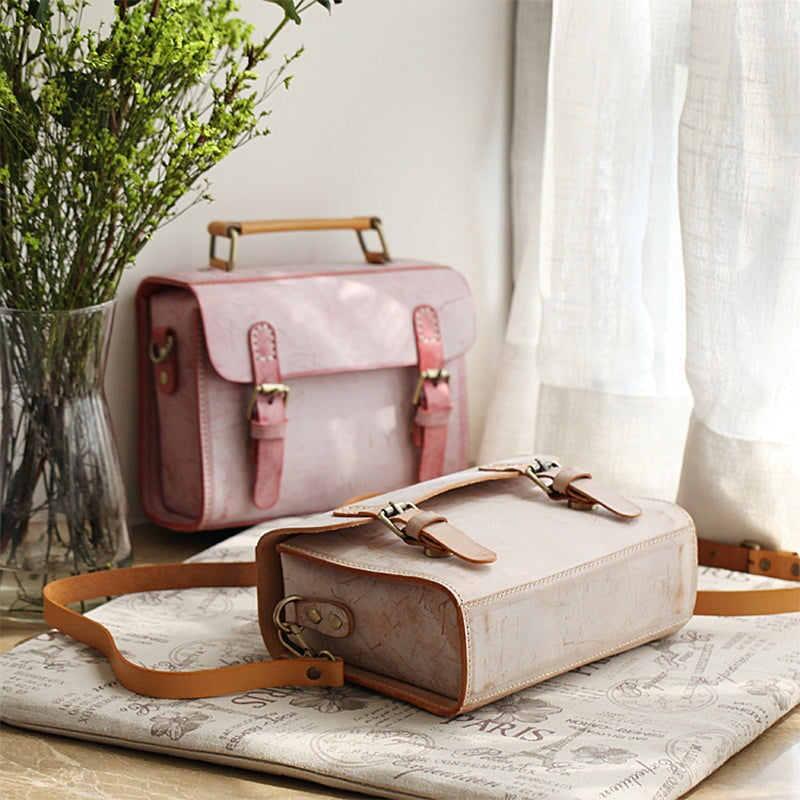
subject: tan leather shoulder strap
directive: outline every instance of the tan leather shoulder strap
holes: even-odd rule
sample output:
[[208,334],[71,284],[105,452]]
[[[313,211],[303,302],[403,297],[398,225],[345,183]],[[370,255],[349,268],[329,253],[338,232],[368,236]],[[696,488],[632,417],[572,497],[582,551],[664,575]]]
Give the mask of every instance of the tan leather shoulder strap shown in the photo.
[[[152,670],[133,663],[120,653],[109,630],[100,623],[69,608],[68,604],[144,591],[225,586],[253,586],[256,582],[256,562],[195,562],[136,567],[90,573],[58,580],[46,585],[44,591],[44,614],[46,622],[106,655],[117,677],[126,688],[143,695],[162,698],[192,698],[217,696],[275,686],[342,686],[344,678],[343,661],[326,658],[283,658],[222,668],[185,672]],[[694,613],[702,615],[736,616],[800,611],[800,589],[796,587],[752,591],[699,591]],[[699,539],[700,564],[795,580],[800,569],[798,554],[726,545]]]
[[279,659],[215,669],[181,672],[152,670],[133,663],[120,653],[109,630],[97,621],[69,609],[66,604],[136,592],[199,587],[236,586],[254,586],[256,573],[254,562],[199,562],[136,567],[90,573],[58,580],[46,585],[44,591],[44,614],[46,622],[106,655],[116,676],[126,688],[143,695],[162,698],[189,698],[210,697],[274,686],[341,686],[343,682],[343,661],[324,658]]
[[[717,567],[751,574],[796,581],[800,580],[800,556],[794,552],[766,550],[752,544],[732,545],[708,540],[698,539],[698,561],[701,566]],[[800,611],[800,585],[794,587],[759,590],[724,591],[698,591],[694,613],[698,615],[731,616],[757,615],[794,612]]]

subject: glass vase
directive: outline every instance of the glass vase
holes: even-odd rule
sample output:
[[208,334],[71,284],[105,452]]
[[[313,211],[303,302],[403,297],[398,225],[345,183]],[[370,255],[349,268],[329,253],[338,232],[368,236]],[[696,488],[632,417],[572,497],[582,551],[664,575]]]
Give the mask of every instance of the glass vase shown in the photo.
[[131,556],[124,487],[103,385],[107,353],[115,306],[113,302],[72,311],[30,311],[0,308],[0,558],[0,618],[31,621],[43,618],[43,586],[56,578],[129,565]]

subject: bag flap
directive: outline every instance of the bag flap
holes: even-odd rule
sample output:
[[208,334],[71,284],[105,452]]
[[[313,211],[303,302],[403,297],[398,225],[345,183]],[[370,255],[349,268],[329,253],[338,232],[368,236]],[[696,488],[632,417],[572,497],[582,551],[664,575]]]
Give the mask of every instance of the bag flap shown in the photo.
[[160,286],[184,287],[193,293],[199,306],[209,358],[215,370],[228,381],[247,383],[253,381],[247,333],[254,323],[267,322],[275,329],[282,378],[416,365],[418,359],[413,324],[413,309],[422,304],[436,308],[442,332],[445,361],[464,354],[475,339],[474,307],[469,287],[462,275],[447,267],[410,261],[394,261],[378,268],[352,265],[308,264],[244,270],[232,274],[208,269],[145,279],[139,294],[146,297]]

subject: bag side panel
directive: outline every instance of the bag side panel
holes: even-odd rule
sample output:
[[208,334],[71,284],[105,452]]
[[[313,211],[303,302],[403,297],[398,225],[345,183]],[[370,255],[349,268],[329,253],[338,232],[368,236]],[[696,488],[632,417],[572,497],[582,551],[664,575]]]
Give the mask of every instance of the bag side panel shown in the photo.
[[203,512],[203,461],[198,385],[201,355],[198,351],[201,334],[199,311],[192,293],[164,287],[150,298],[151,325],[170,328],[174,333],[177,380],[175,391],[166,394],[154,383],[155,401],[160,457],[158,465],[152,465],[160,471],[161,502],[166,510],[193,519],[199,519]]
[[468,642],[470,671],[464,709],[478,707],[505,695],[582,665],[672,633],[688,621],[693,607],[696,554],[692,530],[685,530],[588,564],[536,584],[467,605],[464,612],[471,635]]
[[[449,714],[474,708],[578,666],[668,634],[682,626],[692,615],[696,590],[697,540],[690,517],[673,503],[645,500],[637,501],[644,511],[637,519],[620,519],[603,510],[579,511],[551,501],[527,477],[465,486],[420,502],[422,507],[443,514],[452,524],[498,553],[492,564],[471,564],[455,558],[427,559],[418,547],[409,547],[376,521],[356,527],[299,531],[280,546],[282,551],[404,585],[414,581],[439,585],[457,603],[463,615],[465,682],[460,701],[435,712]],[[358,624],[361,607],[386,601],[383,593],[359,595],[350,610]],[[414,631],[398,632],[403,620],[393,620],[392,636],[414,637]],[[396,501],[415,494],[414,487],[396,492]],[[372,675],[369,685],[383,691],[379,677]],[[422,675],[433,668],[430,662],[416,665]],[[383,674],[393,678],[392,664],[382,664]],[[407,691],[402,699],[418,702],[412,691]],[[388,680],[385,693],[399,696]],[[349,668],[364,666],[352,660]],[[430,647],[419,653],[426,658]]]
[[355,610],[355,626],[350,636],[335,640],[306,628],[304,636],[313,648],[330,650],[350,664],[379,675],[388,675],[398,681],[456,700],[460,694],[463,676],[462,651],[462,630],[458,612],[452,597],[438,587],[417,582],[400,582],[387,576],[361,574],[328,564],[308,560],[285,551],[281,556],[286,594],[334,600]]

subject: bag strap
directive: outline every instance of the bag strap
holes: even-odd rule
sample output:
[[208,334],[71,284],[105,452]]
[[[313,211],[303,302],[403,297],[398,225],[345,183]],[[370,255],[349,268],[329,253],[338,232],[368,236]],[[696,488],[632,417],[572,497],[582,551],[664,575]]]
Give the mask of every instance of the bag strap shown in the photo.
[[44,618],[48,624],[103,653],[108,659],[120,683],[134,692],[151,697],[183,699],[218,696],[272,686],[343,686],[343,663],[341,659],[319,658],[282,658],[221,668],[178,672],[148,669],[132,662],[121,654],[110,631],[99,622],[68,608],[66,604],[136,592],[203,587],[243,587],[256,585],[256,562],[198,562],[135,567],[88,573],[54,581],[44,586]]
[[[185,699],[219,696],[275,686],[342,686],[344,681],[343,660],[325,657],[292,657],[212,669],[176,672],[150,669],[134,663],[121,654],[110,631],[99,622],[68,608],[67,604],[137,592],[204,587],[247,587],[256,585],[256,562],[197,562],[134,567],[89,573],[53,581],[44,587],[44,618],[49,625],[98,650],[107,657],[116,676],[122,685],[139,694],[159,698]],[[732,616],[800,612],[800,586],[780,589],[731,591],[698,591],[694,613],[699,615]],[[794,554],[794,563],[800,563],[800,559]],[[776,551],[757,551],[770,554]]]
[[[44,587],[44,618],[49,625],[102,652],[108,659],[116,676],[125,687],[140,694],[160,698],[187,698],[210,697],[274,686],[343,686],[343,663],[341,659],[305,657],[277,659],[222,668],[185,672],[175,672],[149,669],[133,663],[121,654],[110,631],[99,622],[70,609],[67,604],[137,592],[201,587],[252,586],[256,584],[256,562],[199,562],[134,567],[78,575],[51,582]],[[699,591],[694,614],[720,616],[766,614],[800,611],[800,586],[780,589],[732,591]],[[800,559],[794,554],[794,563],[799,563]]]
[[254,465],[253,504],[259,509],[269,509],[278,502],[284,461],[285,438],[287,434],[288,422],[285,412],[290,389],[281,382],[276,331],[269,322],[258,322],[251,327],[248,333],[248,341],[254,384],[247,413],[251,442],[251,455]]
[[[207,226],[210,237],[210,266],[225,271],[233,271],[236,261],[238,238],[245,235],[280,232],[332,230],[350,229],[355,231],[366,262],[374,264],[384,264],[391,260],[379,217],[353,217],[346,218],[300,219],[232,221],[213,221]],[[230,246],[228,259],[221,259],[215,256],[216,236],[230,238]],[[362,233],[369,230],[376,231],[381,250],[369,250]]]
[[[343,661],[327,654],[317,657],[312,654],[208,670],[181,672],[153,670],[134,664],[120,653],[109,630],[97,621],[68,608],[67,604],[137,592],[202,587],[248,587],[258,584],[257,562],[189,562],[100,571],[52,581],[43,588],[45,622],[106,655],[120,683],[135,692],[153,697],[174,698],[210,697],[274,686],[342,686],[344,679]],[[568,469],[561,476],[554,461],[535,469],[506,464],[462,473],[456,483],[439,480],[426,483],[430,490],[417,501],[459,486],[523,474],[543,484],[552,499],[563,499],[584,508],[589,501],[607,503],[609,508],[619,506],[620,499],[603,488],[586,473]],[[735,546],[698,539],[698,564],[800,581],[800,557],[794,552],[764,550],[747,543]],[[694,614],[724,616],[758,615],[800,611],[800,586],[780,589],[697,592]],[[336,515],[330,524],[314,526],[314,532],[366,524],[373,515],[359,516],[362,505],[339,508],[338,513],[352,518],[346,522]],[[426,546],[440,541],[425,527],[446,527],[440,515],[430,513],[410,538]],[[627,517],[630,513],[627,502],[614,513]],[[277,537],[293,533],[288,529],[271,532]],[[491,560],[491,553],[475,560]],[[449,532],[445,546],[453,539]]]
[[447,445],[448,427],[452,410],[452,403],[449,383],[450,375],[444,367],[444,351],[439,318],[435,308],[429,305],[421,305],[414,309],[413,322],[418,360],[419,377],[412,399],[415,413],[412,425],[412,437],[415,445],[420,448],[418,482],[422,482],[442,475]]
[[[702,566],[717,567],[745,573],[800,582],[800,556],[795,552],[766,550],[754,543],[746,542],[739,545],[732,545],[698,538],[698,563]],[[698,615],[727,616],[759,615],[800,611],[800,586],[760,590],[718,591],[698,591],[694,613]]]

